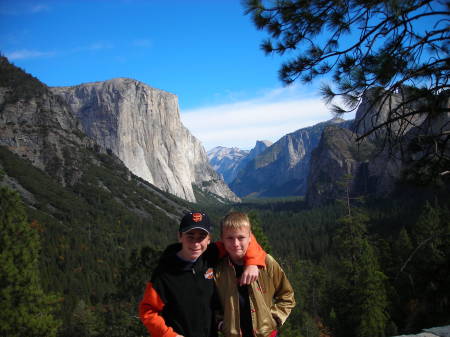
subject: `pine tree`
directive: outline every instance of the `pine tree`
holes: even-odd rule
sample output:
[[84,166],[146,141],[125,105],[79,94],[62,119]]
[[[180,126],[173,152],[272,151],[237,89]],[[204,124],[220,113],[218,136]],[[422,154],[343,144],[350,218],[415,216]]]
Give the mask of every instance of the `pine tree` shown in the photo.
[[428,202],[426,202],[422,213],[413,228],[413,234],[417,248],[422,249],[421,255],[426,257],[427,261],[431,260],[441,265],[445,260],[445,256],[441,248],[445,246],[444,242],[449,242],[448,237],[449,224],[445,225],[441,224],[441,212],[438,206],[433,206]]
[[450,307],[450,269],[448,261],[450,261],[450,223],[448,209],[439,207],[439,205],[427,202],[425,205],[421,214],[411,230],[414,247],[401,267],[399,273],[402,277],[406,273],[410,282],[410,300],[416,302],[416,306],[411,308],[405,323],[406,328],[412,330],[424,327],[448,323],[448,314]]
[[336,238],[337,248],[340,263],[341,279],[337,302],[342,302],[334,308],[340,322],[338,336],[376,337],[385,337],[385,328],[389,318],[386,311],[388,304],[385,285],[386,276],[381,272],[375,252],[367,237],[365,223],[368,219],[365,214],[353,210],[353,214],[341,218],[340,222],[342,226],[339,230]]
[[144,246],[139,250],[133,250],[126,265],[121,268],[121,272],[116,284],[117,288],[116,293],[112,295],[112,301],[108,307],[105,314],[105,324],[106,328],[104,335],[111,337],[124,337],[147,336],[146,329],[139,319],[137,310],[139,302],[144,292],[146,283],[150,281],[153,270],[156,268],[162,252],[152,247]]
[[269,241],[260,224],[260,220],[258,214],[252,211],[248,213],[248,215],[251,223],[252,231],[252,232],[263,249],[268,253],[270,253],[271,249]]
[[87,305],[84,300],[80,300],[76,305],[74,310],[72,314],[71,327],[70,334],[74,336],[81,337],[92,337],[101,336],[104,328],[101,315],[95,307]]
[[409,235],[406,229],[402,228],[399,233],[397,240],[395,241],[394,252],[396,257],[401,259],[403,262],[407,260],[408,256],[411,252],[413,248],[413,246]]
[[0,327],[0,336],[20,337],[24,336],[33,337],[43,336],[48,337],[55,336],[60,323],[53,317],[52,313],[54,298],[45,294],[41,288],[38,261],[40,245],[38,234],[28,223],[23,206],[17,193],[3,187],[0,190]]

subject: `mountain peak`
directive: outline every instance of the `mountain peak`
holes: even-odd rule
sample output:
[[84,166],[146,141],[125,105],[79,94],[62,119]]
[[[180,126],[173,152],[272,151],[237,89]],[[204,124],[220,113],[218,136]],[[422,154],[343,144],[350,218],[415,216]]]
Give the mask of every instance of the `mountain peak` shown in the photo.
[[272,141],[266,140],[257,140],[255,146],[255,148],[262,145],[263,146],[268,147],[272,145],[273,143]]
[[177,96],[159,89],[153,88],[144,83],[128,78],[115,78],[104,82],[95,82],[69,87],[54,87],[50,89],[68,103],[83,126],[83,130],[103,148],[117,155],[134,174],[164,190],[186,200],[196,201],[192,184],[227,200],[239,201],[209,164],[205,151],[200,142],[181,124]]

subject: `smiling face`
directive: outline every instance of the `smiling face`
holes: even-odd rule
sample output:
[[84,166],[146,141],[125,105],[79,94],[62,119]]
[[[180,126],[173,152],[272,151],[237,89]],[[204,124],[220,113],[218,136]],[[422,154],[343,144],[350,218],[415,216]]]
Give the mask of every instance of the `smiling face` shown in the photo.
[[232,228],[223,228],[222,233],[222,240],[224,244],[225,248],[231,259],[234,263],[238,264],[242,264],[242,263],[250,242],[250,231],[249,227],[242,226],[244,227]]
[[207,247],[210,242],[210,238],[209,233],[201,229],[196,228],[179,234],[179,240],[182,244],[182,248],[178,254],[182,259],[191,261],[195,260],[199,257],[206,251]]

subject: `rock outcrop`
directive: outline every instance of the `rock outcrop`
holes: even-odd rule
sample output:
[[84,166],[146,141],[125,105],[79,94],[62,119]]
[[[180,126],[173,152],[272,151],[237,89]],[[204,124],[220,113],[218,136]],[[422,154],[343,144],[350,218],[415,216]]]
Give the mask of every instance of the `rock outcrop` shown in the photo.
[[2,79],[0,86],[0,145],[6,146],[9,150],[28,160],[35,166],[57,178],[62,185],[75,183],[81,174],[77,171],[78,163],[83,160],[82,155],[77,149],[93,145],[92,141],[82,133],[80,123],[70,110],[68,106],[57,97],[43,84],[38,80],[12,65],[3,56],[0,60],[0,72]]
[[225,182],[229,184],[234,180],[239,172],[240,171],[245,168],[248,163],[267,148],[272,145],[272,142],[265,140],[260,141],[258,140],[255,145],[250,151],[237,148],[228,148],[220,146],[212,149],[208,152],[208,156],[209,162],[216,171],[221,174]]
[[250,151],[246,150],[242,150],[236,147],[230,148],[219,146],[208,151],[207,154],[210,165],[214,168],[214,170],[222,176],[224,180],[227,184],[234,180],[239,163],[245,158],[247,157]]
[[244,158],[239,164],[239,169],[244,169],[248,162],[255,158],[262,153],[268,148],[274,144],[270,141],[266,140],[257,140],[255,145],[250,152],[247,157]]
[[117,155],[134,174],[164,190],[189,201],[195,201],[193,184],[205,191],[213,193],[222,198],[234,201],[239,200],[208,163],[205,151],[201,144],[182,124],[180,120],[177,95],[153,88],[136,80],[124,78],[118,78],[107,81],[83,84],[71,87],[54,87],[50,90],[69,104],[72,110],[81,122],[84,132],[103,148]]
[[[357,110],[352,128],[352,131],[361,136],[367,134],[369,139],[374,140],[384,138],[388,132],[392,135],[403,136],[413,128],[423,123],[426,117],[425,114],[409,114],[418,106],[418,102],[410,103],[405,103],[408,99],[409,90],[405,89],[400,93],[394,93],[388,94],[381,88],[370,88],[363,97],[360,105]],[[394,119],[394,122],[389,123],[389,132],[384,123]],[[376,130],[373,132],[369,133],[370,130]]]
[[421,333],[415,334],[402,335],[394,336],[395,337],[450,337],[450,325],[446,325],[448,326],[435,327],[426,329],[423,329]]
[[353,193],[373,188],[372,184],[368,180],[368,161],[376,147],[369,141],[365,141],[359,145],[355,143],[356,135],[348,129],[341,128],[338,126],[327,126],[323,132],[318,147],[313,151],[310,164],[310,172],[308,178],[308,186],[306,196],[306,201],[309,206],[316,207],[335,200],[344,198],[345,193],[345,189],[342,185],[345,179],[349,179],[349,188]]
[[244,169],[240,171],[236,178],[230,185],[231,189],[239,196],[279,196],[304,195],[306,191],[309,168],[309,163],[312,151],[317,147],[323,130],[327,125],[334,124],[341,124],[348,125],[348,123],[341,119],[333,119],[327,122],[321,123],[311,127],[300,129],[283,137],[249,162]]
[[[97,168],[107,176],[120,176],[132,186],[138,181],[115,155],[105,155],[106,151],[99,146],[83,132],[81,123],[64,100],[57,96],[44,84],[37,79],[12,64],[4,57],[0,57],[0,145],[30,164],[44,172],[73,194],[72,188],[82,189],[83,179],[93,167]],[[164,213],[169,217],[178,221],[186,208],[185,203],[153,186],[139,180],[138,184],[152,195],[141,198],[140,203]],[[19,184],[17,179],[4,175],[3,184],[12,188],[20,193],[26,203],[34,207],[38,198],[33,194],[42,195],[36,190],[28,190]],[[47,199],[38,203],[44,213],[48,211],[52,212],[56,210]],[[117,195],[113,197],[122,203],[128,202],[130,196],[122,195]],[[94,183],[93,189],[99,187],[106,189],[104,182],[98,182],[98,186]],[[132,211],[142,216],[143,211],[132,207]],[[17,175],[25,175],[19,168]],[[96,176],[99,181],[105,177]],[[39,188],[45,189],[49,186],[39,186]],[[25,180],[33,180],[29,176]],[[49,202],[48,209],[44,206]]]
[[[338,128],[328,128],[324,130],[320,144],[314,152],[312,157],[306,197],[307,204],[311,207],[319,206],[343,196],[343,191],[338,182],[343,180],[347,176],[351,176],[350,189],[352,196],[372,195],[377,196],[384,196],[392,193],[403,178],[411,179],[417,182],[421,180],[420,174],[434,169],[436,177],[442,172],[449,169],[445,167],[450,155],[450,148],[448,144],[448,134],[450,130],[450,113],[441,113],[436,116],[422,114],[409,116],[390,125],[389,129],[381,126],[390,118],[391,110],[402,105],[402,97],[397,94],[392,94],[381,104],[373,105],[370,101],[374,99],[373,92],[369,92],[362,102],[357,111],[354,124],[349,128],[355,132]],[[369,135],[362,140],[356,141],[359,137],[365,134]],[[375,132],[367,134],[372,128],[377,128]],[[443,103],[449,105],[448,100]]]

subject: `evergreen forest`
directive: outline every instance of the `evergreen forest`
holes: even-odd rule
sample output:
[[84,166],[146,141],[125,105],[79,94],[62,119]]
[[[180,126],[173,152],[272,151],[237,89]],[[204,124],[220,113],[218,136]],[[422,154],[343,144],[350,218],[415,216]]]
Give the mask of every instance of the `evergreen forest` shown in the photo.
[[[237,204],[214,203],[206,196],[198,196],[204,203],[190,204],[172,198],[186,209],[204,209],[215,223],[214,238],[218,238],[218,222],[230,209],[249,213],[255,234],[262,246],[280,262],[294,288],[297,305],[281,331],[283,336],[302,337],[361,337],[389,336],[417,332],[424,328],[450,324],[450,210],[448,202],[449,184],[444,182],[439,186],[428,187],[410,186],[384,199],[356,198],[347,203],[344,198],[321,208],[309,209],[302,198],[249,199]],[[152,197],[143,181],[135,177],[132,190],[123,167],[106,154],[96,154],[103,164],[87,166],[85,174],[77,185],[63,188],[48,175],[2,147],[0,153],[3,180],[13,177],[36,197],[32,206],[8,188],[2,187],[0,195],[1,216],[2,306],[0,325],[3,334],[10,336],[148,336],[137,316],[137,306],[146,284],[163,248],[176,238],[177,222],[157,208],[145,208],[139,199],[143,196]],[[129,210],[137,208],[151,216],[143,217]],[[121,201],[110,195],[121,195]]]

